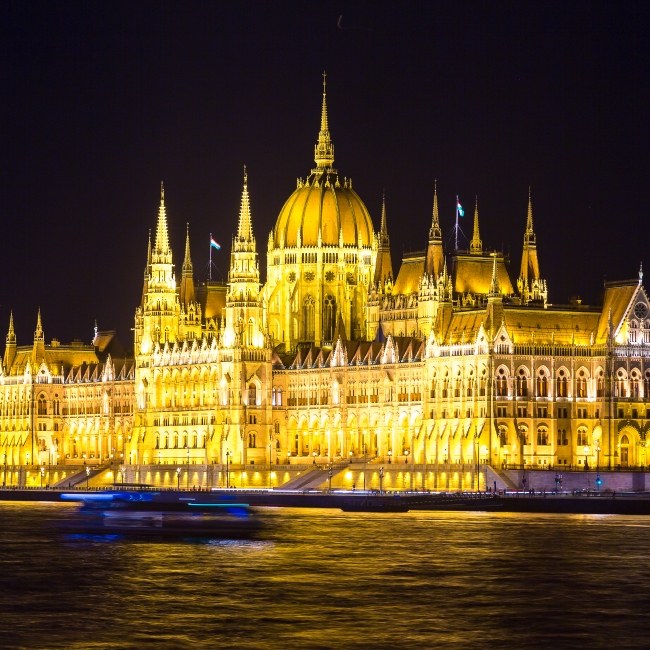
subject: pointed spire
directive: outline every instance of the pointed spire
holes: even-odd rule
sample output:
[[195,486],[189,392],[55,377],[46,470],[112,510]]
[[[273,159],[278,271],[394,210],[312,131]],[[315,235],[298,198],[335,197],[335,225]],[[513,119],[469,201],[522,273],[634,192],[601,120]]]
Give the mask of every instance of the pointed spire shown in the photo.
[[493,257],[493,267],[491,283],[488,296],[499,296],[501,292],[499,283],[498,279],[497,266],[497,252],[492,253]]
[[641,261],[638,275],[639,277],[639,285],[643,284],[642,283],[643,277],[643,272],[642,263]]
[[38,310],[37,320],[37,324],[35,334],[35,339],[42,339],[44,335],[43,332],[41,318],[40,306]]
[[6,339],[7,344],[14,343],[15,343],[16,339],[15,335],[13,317],[13,313],[14,312],[10,311],[10,320],[8,333]]
[[253,238],[252,226],[250,210],[250,203],[247,185],[247,172],[245,164],[244,166],[244,181],[241,204],[238,228],[237,239],[241,242],[251,242]]
[[324,132],[328,132],[328,121],[326,99],[326,73],[324,70],[323,75],[323,94],[322,105],[321,122],[321,126],[320,131],[324,133]]
[[382,210],[381,217],[380,234],[387,234],[386,215],[385,192],[384,188],[382,198]]
[[474,217],[474,228],[473,235],[472,239],[470,243],[470,252],[474,254],[480,254],[482,251],[482,242],[480,236],[479,229],[478,206],[478,201],[476,197],[476,201]]
[[190,254],[189,222],[186,225],[186,235],[185,254],[182,268],[182,272],[183,276],[190,274],[192,274],[193,270]]
[[151,263],[151,229],[149,229],[148,241],[147,260],[147,268],[145,272],[148,272],[148,268]]
[[438,206],[437,193],[437,179],[434,179],[434,195],[433,204],[432,223],[429,236],[430,239],[437,239],[441,238],[441,230],[439,220]]
[[531,189],[529,185],[529,195],[527,217],[526,227],[524,239],[524,244],[533,244],[534,246],[536,240],[535,235],[533,228],[533,216],[532,212]]
[[323,76],[323,92],[320,129],[317,143],[315,146],[315,161],[317,165],[315,172],[322,172],[327,168],[331,171],[334,159],[334,147],[331,141],[328,124],[326,93],[326,74],[324,71]]
[[157,255],[166,255],[171,253],[169,245],[168,229],[164,199],[164,184],[161,180],[161,198],[160,202],[154,250]]

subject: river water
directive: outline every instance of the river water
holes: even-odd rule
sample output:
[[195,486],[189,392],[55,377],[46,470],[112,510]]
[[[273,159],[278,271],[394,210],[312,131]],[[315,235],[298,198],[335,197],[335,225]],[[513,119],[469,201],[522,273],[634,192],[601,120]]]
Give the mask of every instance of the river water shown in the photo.
[[329,510],[261,510],[266,527],[257,540],[143,541],[122,538],[63,535],[56,523],[74,514],[74,506],[61,504],[0,504],[0,647],[37,649],[248,648],[648,648],[650,621],[650,517],[459,513],[358,514]]

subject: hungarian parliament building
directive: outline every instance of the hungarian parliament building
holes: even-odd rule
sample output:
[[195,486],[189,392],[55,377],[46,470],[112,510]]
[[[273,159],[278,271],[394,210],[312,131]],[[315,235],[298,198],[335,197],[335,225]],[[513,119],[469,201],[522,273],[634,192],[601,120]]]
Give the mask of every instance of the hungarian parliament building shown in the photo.
[[155,235],[147,247],[141,303],[135,307],[133,352],[125,351],[114,333],[96,330],[91,344],[47,342],[39,311],[32,342],[20,345],[10,319],[0,377],[0,453],[5,466],[120,464],[141,467],[190,463],[204,466],[355,463],[360,461],[445,467],[487,464],[498,467],[605,469],[646,465],[650,409],[650,313],[641,273],[632,280],[606,283],[601,306],[550,304],[538,258],[530,193],[526,212],[522,201],[522,261],[517,274],[503,253],[488,252],[481,239],[477,204],[469,250],[444,251],[435,187],[430,230],[422,233],[424,251],[405,254],[396,274],[391,263],[388,214],[384,203],[377,230],[350,177],[337,174],[324,92],[314,168],[297,182],[267,239],[267,279],[262,283],[246,173],[227,282],[195,282],[188,229],[180,276],[175,273],[162,186]]

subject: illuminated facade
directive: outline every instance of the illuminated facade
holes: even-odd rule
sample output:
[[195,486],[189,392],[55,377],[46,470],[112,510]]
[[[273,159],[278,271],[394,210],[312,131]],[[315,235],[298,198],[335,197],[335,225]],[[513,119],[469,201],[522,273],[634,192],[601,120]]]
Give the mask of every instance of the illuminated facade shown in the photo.
[[406,255],[394,277],[385,201],[377,233],[369,213],[347,177],[337,176],[323,92],[321,126],[315,150],[315,166],[287,200],[267,241],[267,283],[262,284],[246,173],[227,286],[195,285],[188,230],[180,283],[175,275],[162,190],[154,246],[149,242],[141,303],[135,311],[134,359],[117,352],[112,334],[96,332],[92,345],[45,343],[39,314],[33,345],[18,348],[11,322],[0,380],[0,450],[8,464],[108,462],[114,459],[136,467],[185,463],[213,467],[227,463],[264,465],[372,461],[445,469],[475,465],[584,468],[647,465],[647,433],[650,426],[650,310],[641,279],[607,284],[601,307],[550,305],[545,280],[541,277],[529,195],[520,272],[514,279],[506,255],[485,250],[480,234],[477,202],[469,250],[444,253],[435,188],[431,226],[422,252]]

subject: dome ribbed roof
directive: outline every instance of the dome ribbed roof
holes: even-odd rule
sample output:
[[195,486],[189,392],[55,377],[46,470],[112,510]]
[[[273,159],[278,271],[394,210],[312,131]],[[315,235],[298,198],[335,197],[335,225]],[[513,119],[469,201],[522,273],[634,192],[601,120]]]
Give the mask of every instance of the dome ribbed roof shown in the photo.
[[298,230],[301,233],[301,246],[317,246],[320,228],[322,245],[339,245],[339,232],[342,230],[344,245],[358,246],[362,244],[366,246],[371,245],[374,231],[371,218],[365,205],[355,191],[350,187],[338,185],[336,178],[329,174],[312,174],[307,184],[295,190],[283,206],[273,232],[274,247],[280,247],[282,239],[285,247],[296,247],[298,240]]

